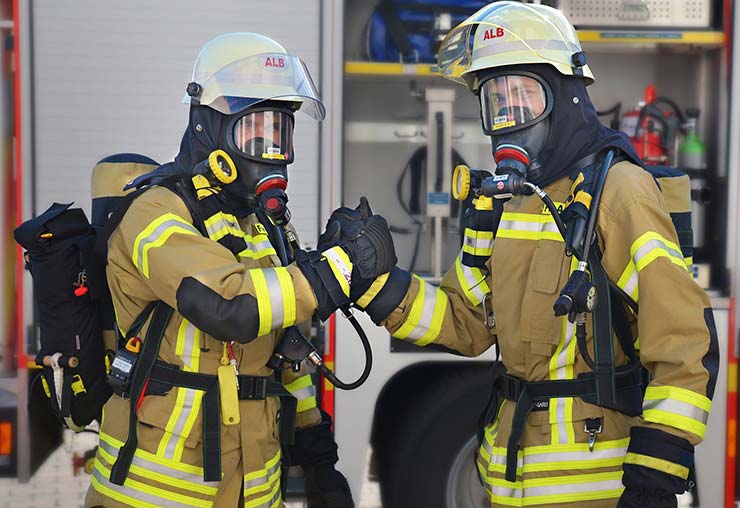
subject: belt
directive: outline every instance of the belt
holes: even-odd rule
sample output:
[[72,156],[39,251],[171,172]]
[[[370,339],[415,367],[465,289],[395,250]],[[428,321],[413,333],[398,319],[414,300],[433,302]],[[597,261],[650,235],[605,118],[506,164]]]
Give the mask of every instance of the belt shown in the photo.
[[[596,375],[592,372],[581,374],[576,380],[526,381],[508,374],[502,362],[495,362],[492,373],[492,396],[482,417],[481,427],[491,422],[502,398],[516,402],[511,429],[507,445],[506,468],[505,477],[508,482],[516,481],[516,468],[518,452],[526,421],[535,402],[548,400],[552,398],[579,397],[589,403],[597,405]],[[642,366],[638,361],[616,369],[615,377],[616,387],[616,403],[609,406],[601,405],[631,416],[639,415],[642,411]]]

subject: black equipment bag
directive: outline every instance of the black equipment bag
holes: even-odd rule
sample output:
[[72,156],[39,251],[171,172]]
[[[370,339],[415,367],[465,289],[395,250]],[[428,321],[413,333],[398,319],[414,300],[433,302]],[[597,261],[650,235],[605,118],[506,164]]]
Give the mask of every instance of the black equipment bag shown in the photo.
[[35,362],[43,368],[43,386],[54,412],[69,428],[79,431],[95,419],[99,419],[102,407],[113,392],[106,382],[105,356],[97,301],[93,299],[89,289],[88,273],[95,240],[95,233],[83,211],[68,204],[55,203],[42,214],[25,222],[14,231],[15,240],[26,250],[26,265],[32,274],[34,299],[37,309],[40,347]]

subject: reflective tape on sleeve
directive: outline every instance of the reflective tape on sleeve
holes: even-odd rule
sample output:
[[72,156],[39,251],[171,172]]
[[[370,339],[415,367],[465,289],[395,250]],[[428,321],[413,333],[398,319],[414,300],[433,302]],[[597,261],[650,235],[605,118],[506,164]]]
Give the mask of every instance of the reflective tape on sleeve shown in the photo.
[[442,290],[424,281],[415,275],[420,285],[419,289],[406,319],[400,328],[394,333],[394,337],[412,342],[419,346],[427,345],[436,339],[439,335],[448,303],[448,297]]
[[648,386],[645,393],[643,405],[643,418],[647,421],[665,425],[692,433],[703,439],[711,405],[711,400],[704,396],[684,388],[669,386]]
[[172,235],[177,234],[200,236],[200,234],[195,227],[184,219],[172,213],[167,213],[154,220],[138,234],[134,242],[132,256],[133,263],[137,268],[145,277],[149,278],[149,250],[163,246]]

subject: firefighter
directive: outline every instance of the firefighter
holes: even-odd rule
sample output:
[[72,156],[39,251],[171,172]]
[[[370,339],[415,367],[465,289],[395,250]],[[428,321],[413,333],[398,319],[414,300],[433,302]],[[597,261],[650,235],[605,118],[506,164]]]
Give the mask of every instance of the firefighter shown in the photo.
[[[259,200],[267,195],[284,205],[288,165],[294,160],[292,139],[295,111],[300,110],[321,121],[325,111],[305,65],[275,41],[254,33],[229,33],[214,38],[201,49],[184,101],[190,104],[189,122],[176,159],[129,184],[140,188],[109,240],[107,275],[119,329],[126,352],[116,356],[112,368],[122,380],[132,363],[131,377],[105,405],[92,481],[85,503],[86,507],[282,507],[281,466],[303,465],[310,506],[354,507],[346,479],[334,467],[338,457],[329,417],[318,410],[313,384],[306,368],[276,372],[266,365],[284,328],[308,322],[315,311],[324,319],[338,307],[330,293],[347,286],[354,267],[356,283],[367,285],[397,262],[387,224],[379,217],[367,230],[323,253],[292,249],[284,229],[276,227],[262,210]],[[294,442],[284,457],[279,438],[290,439],[293,419],[297,427]]]
[[[622,309],[636,343],[623,342],[607,328],[605,347],[614,349],[598,377],[593,369],[595,338],[590,315],[582,329],[567,316],[555,317],[553,307],[571,273],[580,267],[577,255],[566,255],[566,245],[552,214],[535,193],[528,192],[505,201],[490,230],[466,230],[463,249],[438,287],[398,268],[376,280],[367,292],[352,294],[353,301],[395,337],[420,346],[439,347],[476,357],[497,343],[502,359],[493,374],[494,395],[485,419],[476,465],[493,506],[662,508],[677,506],[676,494],[684,493],[696,446],[704,435],[718,368],[718,345],[709,298],[691,278],[661,191],[652,176],[644,169],[626,136],[601,125],[585,87],[595,81],[573,27],[560,12],[547,6],[501,1],[486,6],[447,35],[440,48],[440,71],[467,86],[479,99],[484,133],[490,136],[498,175],[518,174],[546,191],[559,210],[572,203],[571,191],[583,175],[601,167],[609,150],[616,154],[601,195],[595,231],[605,273],[632,301],[634,311],[613,297],[610,308]],[[345,208],[334,213],[319,244],[329,245],[344,238],[342,231],[356,231],[363,216]],[[597,392],[596,381],[614,379],[616,400],[608,402],[607,392]],[[650,381],[643,387],[642,365],[650,372]],[[611,366],[617,368],[613,378],[602,373]],[[638,347],[640,365],[629,360]]]

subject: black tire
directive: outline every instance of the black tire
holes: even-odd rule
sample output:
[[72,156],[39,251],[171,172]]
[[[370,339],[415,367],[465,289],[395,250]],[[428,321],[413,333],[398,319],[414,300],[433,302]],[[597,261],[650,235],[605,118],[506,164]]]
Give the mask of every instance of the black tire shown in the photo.
[[[478,508],[490,506],[490,501],[485,500],[485,492],[478,482],[474,467],[474,451],[477,447],[476,432],[478,419],[487,399],[489,372],[488,368],[468,366],[438,379],[413,402],[398,428],[398,432],[388,449],[384,451],[380,472],[381,492],[384,508],[407,508],[413,506],[429,508]],[[459,494],[461,482],[464,490],[471,489],[463,496],[451,496],[455,491]],[[449,478],[454,464],[461,478]],[[461,465],[465,470],[460,472]]]

